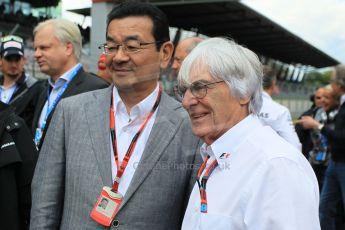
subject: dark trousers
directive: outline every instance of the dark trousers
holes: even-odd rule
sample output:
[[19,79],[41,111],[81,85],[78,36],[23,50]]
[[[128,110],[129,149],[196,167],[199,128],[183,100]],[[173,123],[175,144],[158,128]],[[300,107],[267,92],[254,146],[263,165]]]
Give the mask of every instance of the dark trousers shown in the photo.
[[320,200],[320,214],[321,230],[344,230],[345,228],[344,222],[345,192],[345,162],[337,162],[330,160],[326,171],[322,190]]

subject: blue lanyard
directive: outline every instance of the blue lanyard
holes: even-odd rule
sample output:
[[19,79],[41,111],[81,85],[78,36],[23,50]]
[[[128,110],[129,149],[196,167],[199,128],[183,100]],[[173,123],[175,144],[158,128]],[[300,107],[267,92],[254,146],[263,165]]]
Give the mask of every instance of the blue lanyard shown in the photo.
[[40,141],[42,137],[42,133],[46,125],[47,120],[50,114],[54,109],[61,98],[63,94],[67,88],[69,84],[74,78],[82,66],[83,65],[79,64],[78,65],[71,73],[69,78],[60,89],[55,99],[51,105],[49,105],[49,97],[50,91],[48,86],[47,95],[47,112],[42,122],[41,127],[40,127],[36,129],[35,138],[35,142],[38,147]]

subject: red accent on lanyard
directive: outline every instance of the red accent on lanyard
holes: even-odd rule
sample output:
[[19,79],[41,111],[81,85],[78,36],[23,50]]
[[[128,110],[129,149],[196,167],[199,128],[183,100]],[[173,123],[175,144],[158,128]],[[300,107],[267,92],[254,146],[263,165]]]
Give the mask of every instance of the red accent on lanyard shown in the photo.
[[200,180],[200,178],[201,174],[205,168],[207,162],[210,157],[209,155],[208,155],[203,162],[198,172],[197,179],[197,183],[199,188],[201,201],[201,205],[200,209],[202,213],[207,213],[207,202],[206,185],[207,181],[215,168],[218,166],[218,163],[216,159],[214,160],[213,161],[208,168],[207,168],[205,173],[201,179],[201,183]]
[[110,111],[110,130],[112,141],[115,159],[115,160],[117,167],[117,173],[112,187],[112,191],[117,192],[118,192],[118,188],[119,186],[120,180],[125,170],[133,152],[136,145],[137,141],[148,122],[153,115],[159,105],[162,93],[162,89],[160,87],[159,90],[158,95],[156,101],[139,130],[135,135],[132,140],[129,146],[122,162],[120,166],[119,167],[118,158],[118,152],[116,136],[115,125],[115,113],[113,109],[113,95],[112,97]]

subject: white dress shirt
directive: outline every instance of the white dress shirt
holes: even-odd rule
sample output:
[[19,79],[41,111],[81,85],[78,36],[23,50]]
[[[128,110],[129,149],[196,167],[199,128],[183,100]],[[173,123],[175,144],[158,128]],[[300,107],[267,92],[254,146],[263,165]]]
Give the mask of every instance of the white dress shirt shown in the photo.
[[342,105],[345,101],[345,94],[343,94],[340,98],[340,106],[342,106]]
[[301,152],[302,147],[297,134],[295,130],[289,110],[285,106],[281,105],[273,100],[270,95],[263,91],[262,96],[263,100],[262,107],[259,114],[259,117],[263,124],[269,126],[279,134],[283,138],[294,146]]
[[[128,114],[124,103],[118,93],[116,87],[114,87],[113,92],[115,119],[115,125],[117,142],[119,165],[120,165],[134,136],[138,131],[150,112],[157,98],[159,90],[158,83],[156,89],[147,97],[131,109],[130,114]],[[149,121],[138,139],[131,157],[120,181],[118,191],[124,196],[128,188],[145,148],[149,136],[153,126],[158,108],[157,109]],[[112,176],[113,182],[117,173],[117,167],[115,160],[112,143],[111,140],[111,152]]]
[[195,230],[199,229],[208,230],[303,230],[320,230],[318,214],[319,196],[318,184],[314,173],[308,162],[302,154],[276,134],[270,127],[262,125],[256,116],[250,115],[229,130],[209,146],[203,145],[200,150],[203,158],[210,154],[209,162],[215,157],[220,165],[214,170],[207,182],[206,190],[208,205],[208,213],[200,213],[200,195],[197,183],[193,188],[183,222],[182,230]]
[[8,104],[10,100],[15,92],[17,88],[17,87],[16,83],[14,83],[10,86],[5,88],[4,86],[0,85],[0,99],[3,103]]
[[48,110],[48,105],[51,106],[57,97],[62,86],[68,81],[70,81],[73,76],[72,75],[73,71],[78,68],[82,64],[78,63],[80,64],[77,64],[72,68],[61,76],[54,82],[49,78],[48,81],[52,89],[47,99],[41,112],[38,124],[38,127],[42,127],[43,121],[45,120]]

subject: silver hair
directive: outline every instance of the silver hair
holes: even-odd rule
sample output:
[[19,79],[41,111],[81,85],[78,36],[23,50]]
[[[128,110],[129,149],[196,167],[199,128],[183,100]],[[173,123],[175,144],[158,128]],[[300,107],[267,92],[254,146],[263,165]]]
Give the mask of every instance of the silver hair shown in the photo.
[[191,71],[197,70],[202,71],[206,68],[211,75],[217,80],[224,80],[230,88],[230,92],[235,98],[240,99],[250,98],[248,109],[250,113],[258,114],[261,108],[262,102],[262,83],[263,73],[262,66],[257,55],[250,50],[236,43],[232,40],[225,38],[210,38],[200,43],[184,60],[178,75],[178,81],[179,85],[190,84],[189,78]]
[[345,64],[340,64],[336,66],[335,67],[335,77],[331,80],[334,81],[336,83],[345,91]]
[[80,60],[82,45],[82,40],[81,33],[77,25],[74,23],[68,20],[64,19],[50,19],[48,20],[40,23],[35,27],[33,32],[34,36],[40,30],[47,26],[52,26],[54,31],[54,34],[56,37],[60,42],[65,43],[69,42],[73,45],[74,55],[78,62]]

